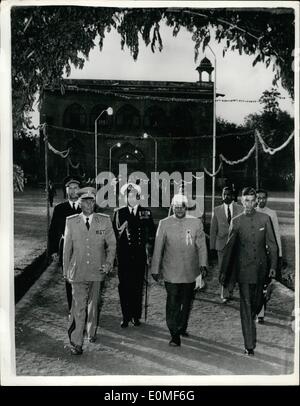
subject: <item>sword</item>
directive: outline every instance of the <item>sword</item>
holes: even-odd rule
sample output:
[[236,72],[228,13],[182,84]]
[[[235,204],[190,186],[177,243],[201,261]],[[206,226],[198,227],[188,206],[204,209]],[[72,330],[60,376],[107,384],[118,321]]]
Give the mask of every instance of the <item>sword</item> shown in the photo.
[[145,297],[144,312],[144,316],[145,322],[147,321],[148,305],[148,269],[149,269],[148,265],[148,261],[147,260],[145,267]]

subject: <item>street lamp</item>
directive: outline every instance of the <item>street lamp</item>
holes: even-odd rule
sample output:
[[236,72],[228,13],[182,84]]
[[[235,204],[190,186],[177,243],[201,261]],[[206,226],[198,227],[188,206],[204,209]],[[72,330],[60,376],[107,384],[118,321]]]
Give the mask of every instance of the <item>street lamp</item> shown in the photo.
[[97,162],[98,160],[98,155],[97,140],[98,132],[97,123],[100,118],[104,112],[108,112],[106,113],[110,116],[113,115],[113,111],[112,107],[108,107],[108,108],[104,110],[99,114],[95,120],[94,124],[95,134],[95,180],[96,192],[97,190],[97,184],[98,166]]
[[112,149],[116,147],[119,147],[117,148],[121,147],[121,143],[119,142],[117,143],[116,143],[110,147],[109,152],[109,171],[111,174],[111,167]]
[[214,102],[213,127],[213,149],[212,174],[213,172],[212,181],[212,215],[214,211],[215,195],[215,181],[216,161],[216,79],[217,75],[216,68],[216,56],[214,52],[211,47],[207,45],[213,55],[214,59],[214,92],[213,96],[214,98]]
[[157,142],[156,138],[155,138],[149,134],[145,133],[144,132],[143,137],[144,139],[148,139],[149,138],[153,139],[153,140],[155,144],[155,166],[154,164],[155,173],[157,173]]

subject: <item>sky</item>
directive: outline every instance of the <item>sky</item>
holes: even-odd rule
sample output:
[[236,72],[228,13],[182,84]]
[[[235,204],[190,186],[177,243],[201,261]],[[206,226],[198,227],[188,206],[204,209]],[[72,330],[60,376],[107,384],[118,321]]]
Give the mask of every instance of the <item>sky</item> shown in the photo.
[[[150,80],[157,81],[180,81],[195,82],[199,80],[199,74],[195,69],[205,55],[211,62],[214,67],[214,57],[211,51],[207,48],[204,54],[200,53],[196,64],[194,60],[194,43],[191,38],[191,34],[184,29],[180,31],[177,37],[173,37],[171,28],[161,25],[161,34],[163,42],[163,51],[152,52],[150,46],[146,47],[141,39],[138,60],[134,61],[128,49],[121,50],[120,41],[120,36],[113,30],[105,36],[102,53],[97,45],[91,52],[89,58],[82,70],[73,67],[70,78],[76,79]],[[240,55],[237,51],[228,53],[223,57],[223,46],[212,40],[209,44],[216,56],[217,77],[216,75],[217,91],[225,94],[224,99],[235,99],[258,100],[264,90],[271,90],[273,77],[272,64],[267,69],[265,64],[259,63],[253,68],[252,63],[254,56]],[[234,123],[242,124],[247,115],[261,111],[262,107],[259,103],[232,103],[218,102],[216,108],[217,116]],[[289,112],[294,117],[294,107],[288,94],[280,85],[278,89],[283,97],[288,98],[280,101],[280,108]]]

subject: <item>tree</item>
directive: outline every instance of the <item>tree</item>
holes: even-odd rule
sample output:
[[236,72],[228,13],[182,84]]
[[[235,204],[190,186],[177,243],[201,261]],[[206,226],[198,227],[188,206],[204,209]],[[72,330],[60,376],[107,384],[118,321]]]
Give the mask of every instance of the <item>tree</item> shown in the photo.
[[[294,120],[288,113],[279,109],[278,99],[281,94],[274,89],[264,91],[260,100],[263,105],[263,112],[249,115],[245,120],[245,127],[248,129],[258,130],[267,145],[276,148],[282,145],[288,138],[294,129]],[[272,155],[262,152],[259,159],[259,172],[262,179],[262,183],[267,182],[266,187],[282,187],[293,186],[294,172],[294,145],[291,141],[285,148]]]
[[138,56],[140,38],[154,51],[163,49],[163,42],[160,32],[160,26],[164,23],[173,28],[173,33],[175,37],[183,26],[191,33],[195,46],[195,60],[198,56],[200,47],[205,48],[211,40],[211,32],[213,32],[216,40],[224,44],[224,55],[228,49],[254,56],[253,65],[261,61],[268,67],[272,62],[274,74],[274,85],[281,79],[282,85],[293,97],[293,88],[294,10],[289,8],[257,9],[246,9],[230,8],[215,9],[169,8],[122,9],[108,8],[64,6],[22,7],[16,6],[11,9],[12,25],[12,73],[14,133],[19,130],[24,122],[29,124],[28,114],[32,109],[37,91],[42,99],[45,87],[60,87],[64,93],[62,76],[64,72],[69,76],[72,65],[82,69],[90,51],[95,47],[95,40],[99,37],[98,49],[102,49],[106,33],[115,28],[120,35],[121,47],[127,46],[135,60]]

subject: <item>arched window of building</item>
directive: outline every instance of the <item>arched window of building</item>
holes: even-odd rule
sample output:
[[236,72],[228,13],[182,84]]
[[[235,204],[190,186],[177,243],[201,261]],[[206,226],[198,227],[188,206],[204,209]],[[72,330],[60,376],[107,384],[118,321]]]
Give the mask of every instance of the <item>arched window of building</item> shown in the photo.
[[[100,118],[97,121],[98,128],[101,129],[109,130],[112,126],[113,121],[113,115],[109,116],[105,110],[110,106],[108,106],[100,104],[95,106],[94,106],[90,114],[90,128],[93,132],[94,131],[95,125],[95,121],[100,114],[101,114]],[[103,114],[100,113],[104,112],[103,113]]]
[[140,114],[138,110],[134,107],[132,105],[126,104],[119,109],[116,114],[116,124],[117,128],[120,128],[124,130],[131,130],[138,129],[140,126]]
[[66,108],[63,118],[63,126],[69,128],[75,129],[82,130],[86,129],[87,123],[87,117],[86,113],[84,109],[80,104],[74,103]]
[[174,108],[171,121],[174,135],[181,136],[189,136],[193,135],[194,131],[194,128],[192,116],[188,108],[181,104]]
[[152,106],[146,110],[144,118],[144,126],[146,130],[158,132],[163,129],[166,128],[166,115],[165,111],[161,108],[156,106]]

